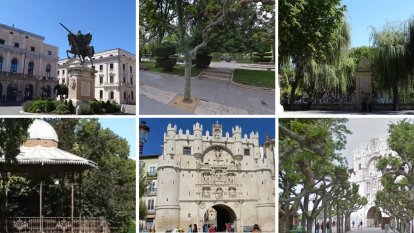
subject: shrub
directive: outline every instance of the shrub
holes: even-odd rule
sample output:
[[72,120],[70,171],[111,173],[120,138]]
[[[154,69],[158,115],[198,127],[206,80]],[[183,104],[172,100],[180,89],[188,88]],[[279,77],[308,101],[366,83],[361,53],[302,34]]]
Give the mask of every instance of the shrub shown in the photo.
[[93,100],[92,100],[88,102],[90,107],[90,109],[92,113],[93,114],[102,113],[102,107],[100,102],[95,99]]
[[109,101],[109,100],[105,103],[104,107],[105,113],[113,113],[120,112],[121,108],[121,105],[118,104],[114,101]]
[[44,101],[44,111],[47,113],[51,112],[55,109],[55,105],[53,103],[49,98],[48,100]]
[[158,58],[169,58],[169,56],[176,54],[176,49],[177,49],[176,45],[173,44],[168,42],[165,42],[163,43],[154,49],[153,55],[157,57]]
[[253,62],[257,63],[262,62],[271,62],[272,58],[270,57],[253,57]]
[[71,99],[68,101],[68,111],[69,109],[70,113],[74,114],[72,113],[75,113],[75,108]]
[[212,59],[212,56],[206,55],[208,54],[197,53],[196,56],[196,67],[199,68],[205,68],[209,67],[210,64]]
[[57,106],[54,112],[57,114],[70,114],[70,112],[68,108],[68,105],[63,102]]
[[28,112],[30,111],[28,109],[32,106],[33,102],[34,101],[27,101],[22,104],[23,111]]
[[42,100],[35,100],[31,106],[31,108],[29,108],[29,112],[38,113],[40,113],[45,112],[44,105],[44,101]]
[[175,65],[177,61],[177,59],[175,58],[167,58],[161,59],[157,58],[157,62],[158,62],[160,67],[162,67],[164,71],[171,71]]
[[82,103],[78,106],[80,107],[81,115],[90,115],[92,112],[89,104]]

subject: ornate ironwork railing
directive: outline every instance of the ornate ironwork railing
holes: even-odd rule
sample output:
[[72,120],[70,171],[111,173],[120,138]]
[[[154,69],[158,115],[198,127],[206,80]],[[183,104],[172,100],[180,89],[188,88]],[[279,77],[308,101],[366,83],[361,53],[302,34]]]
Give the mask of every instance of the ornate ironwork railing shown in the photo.
[[45,217],[41,218],[37,217],[22,217],[18,218],[13,218],[9,219],[8,224],[8,228],[9,232],[14,233],[31,233],[35,232],[48,233],[90,233],[110,233],[109,225],[105,218],[74,218],[72,222],[70,217]]

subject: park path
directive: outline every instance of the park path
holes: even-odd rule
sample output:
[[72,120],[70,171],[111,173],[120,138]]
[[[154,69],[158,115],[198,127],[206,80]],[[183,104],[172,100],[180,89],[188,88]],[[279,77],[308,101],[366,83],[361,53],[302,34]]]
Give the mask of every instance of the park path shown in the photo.
[[364,228],[364,227],[361,229],[359,229],[356,227],[352,228],[351,227],[351,233],[385,233],[385,230],[380,229],[382,228],[376,227],[378,228],[372,227],[373,228],[369,227]]
[[[193,114],[212,115],[220,114],[227,115],[245,115],[249,114],[272,115],[275,113],[275,92],[267,90],[258,90],[242,87],[216,80],[192,78],[191,83],[192,96],[200,100]],[[178,94],[183,94],[184,78],[171,75],[155,73],[144,71],[139,71],[140,93],[140,114],[145,114],[149,115],[156,114],[178,114],[182,111],[175,111],[171,112],[171,106],[167,104]],[[154,101],[159,103],[152,106],[147,106],[154,103]]]

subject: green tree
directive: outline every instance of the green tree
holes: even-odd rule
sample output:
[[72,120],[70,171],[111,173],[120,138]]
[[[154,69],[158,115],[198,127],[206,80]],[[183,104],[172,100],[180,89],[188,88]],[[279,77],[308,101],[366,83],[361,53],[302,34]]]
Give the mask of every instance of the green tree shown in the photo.
[[[295,92],[298,87],[306,78],[306,73],[307,67],[311,64],[324,64],[338,66],[338,61],[334,59],[341,58],[340,53],[349,41],[349,31],[346,35],[346,26],[344,26],[344,15],[345,7],[340,5],[341,0],[314,1],[308,0],[291,1],[287,0],[279,0],[279,60],[281,64],[290,62],[294,64],[295,70],[295,75],[290,86],[290,103],[292,108],[295,100]],[[335,74],[332,68],[330,74]],[[338,79],[343,81],[343,78]],[[327,76],[329,78],[336,78]]]
[[390,149],[396,152],[394,155],[385,155],[380,158],[377,164],[377,169],[382,172],[381,182],[383,189],[376,194],[376,205],[384,210],[388,215],[398,218],[401,222],[400,232],[408,233],[410,228],[409,222],[414,216],[414,201],[414,146],[411,140],[414,136],[414,123],[412,119],[406,119],[398,122],[390,124],[388,130],[389,134],[388,143]]
[[0,158],[6,162],[0,164],[1,186],[2,193],[1,198],[1,207],[0,211],[1,215],[1,222],[2,231],[7,232],[7,228],[6,224],[8,212],[8,202],[7,204],[9,185],[9,171],[11,167],[16,162],[15,158],[20,152],[20,147],[27,138],[27,131],[29,127],[32,122],[32,119],[14,118],[2,118],[0,121]]
[[[319,206],[320,202],[325,206],[336,196],[330,194],[337,193],[332,190],[339,190],[346,174],[346,169],[344,169],[344,158],[339,155],[336,151],[343,149],[346,143],[346,134],[350,133],[345,126],[346,119],[285,119],[280,121],[279,126],[280,137],[279,138],[279,188],[282,190],[279,196],[280,209],[279,222],[279,232],[289,232],[289,217],[295,213],[301,207],[304,214],[303,223],[307,222],[307,230],[311,229],[314,218],[323,210]],[[314,209],[309,211],[309,203],[312,196],[314,203]],[[299,192],[296,191],[298,187],[302,187]]]
[[372,34],[374,51],[371,59],[371,63],[373,74],[381,89],[386,90],[392,89],[393,99],[393,110],[398,112],[399,108],[400,91],[410,85],[412,81],[412,69],[407,62],[408,49],[407,48],[407,33],[404,27],[388,25],[381,30],[382,31],[373,30]]
[[67,85],[63,84],[58,84],[54,87],[54,91],[55,91],[58,96],[59,94],[60,99],[63,99],[63,95],[66,95],[67,97],[68,93],[68,89]]

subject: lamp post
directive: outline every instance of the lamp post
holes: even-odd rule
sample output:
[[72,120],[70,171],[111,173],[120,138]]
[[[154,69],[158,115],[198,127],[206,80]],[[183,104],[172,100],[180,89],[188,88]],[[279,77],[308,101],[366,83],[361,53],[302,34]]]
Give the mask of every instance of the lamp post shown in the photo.
[[46,76],[42,76],[42,78],[41,79],[43,84],[42,89],[42,101],[44,99],[45,89],[44,85],[45,87]]
[[148,134],[150,132],[150,128],[147,126],[145,121],[141,121],[140,125],[139,126],[139,151],[140,155],[142,155],[144,144],[145,144],[147,140]]

